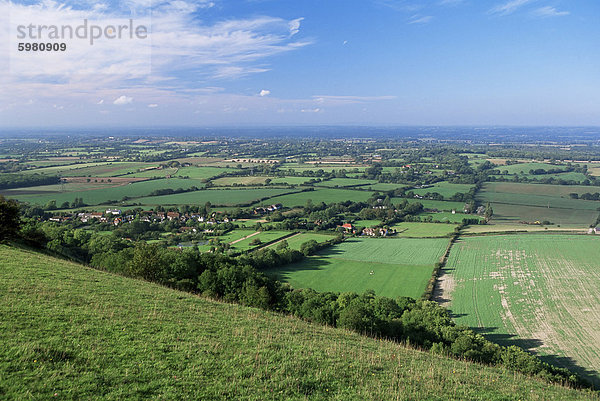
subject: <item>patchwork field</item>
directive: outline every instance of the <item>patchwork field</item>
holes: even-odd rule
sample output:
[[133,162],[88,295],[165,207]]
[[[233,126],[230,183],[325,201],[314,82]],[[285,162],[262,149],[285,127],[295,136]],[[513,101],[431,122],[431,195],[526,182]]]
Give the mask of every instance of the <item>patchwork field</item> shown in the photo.
[[[73,202],[76,197],[80,197],[87,205],[96,205],[110,201],[119,201],[125,197],[134,198],[146,196],[157,190],[170,189],[188,189],[192,187],[202,188],[205,184],[199,180],[171,178],[128,183],[118,179],[110,183],[107,178],[99,178],[96,183],[92,177],[90,184],[82,180],[68,182],[63,185],[56,185],[1,191],[5,196],[34,204],[43,205],[51,200],[55,200],[59,206],[64,202]],[[103,179],[105,183],[99,182]]]
[[430,223],[408,222],[402,222],[391,227],[397,231],[397,237],[420,238],[426,238],[445,237],[450,236],[458,225],[442,223]]
[[[372,193],[367,191],[358,191],[347,189],[328,189],[320,188],[315,190],[289,195],[279,196],[269,199],[267,203],[280,203],[287,207],[304,206],[309,199],[315,204],[322,202],[328,203],[337,202],[342,202],[348,200],[354,201],[356,202],[368,200],[372,195]],[[285,192],[289,192],[289,190],[282,190]]]
[[[264,188],[256,188],[252,189],[214,189],[177,194],[141,198],[136,201],[146,205],[168,205],[203,204],[206,202],[210,202],[215,205],[235,205],[252,203],[264,198],[268,198],[290,193],[295,191],[290,189]],[[267,203],[275,203],[276,201],[269,200]],[[293,199],[294,195],[287,195]],[[300,194],[294,196],[300,196]]]
[[352,291],[361,293],[372,288],[377,294],[391,297],[408,296],[417,298],[421,296],[430,278],[435,263],[439,261],[448,244],[448,239],[406,239],[358,239],[348,240],[307,259],[299,263],[270,270],[266,273],[273,275],[297,288],[312,288],[318,291]]
[[548,361],[574,369],[599,383],[600,355],[600,332],[597,325],[600,320],[600,261],[600,238],[584,235],[545,234],[523,234],[463,238],[453,245],[447,265],[447,274],[442,278],[443,298],[451,300],[450,307],[458,323],[478,328],[495,341],[507,344],[517,344],[543,355]]

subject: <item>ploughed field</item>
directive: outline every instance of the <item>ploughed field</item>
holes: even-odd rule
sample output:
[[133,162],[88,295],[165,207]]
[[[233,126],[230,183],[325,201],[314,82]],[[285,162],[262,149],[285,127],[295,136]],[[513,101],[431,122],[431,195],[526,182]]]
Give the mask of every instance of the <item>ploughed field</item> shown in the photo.
[[440,298],[450,300],[449,307],[456,316],[455,320],[459,323],[479,329],[495,341],[506,344],[517,344],[544,356],[548,361],[574,369],[598,383],[600,367],[600,261],[600,238],[583,235],[549,234],[521,234],[474,237],[465,237],[456,242],[452,248],[441,283],[444,291]]
[[351,239],[327,249],[298,263],[268,270],[265,272],[291,284],[295,288],[310,288],[320,291],[331,291],[342,292],[349,291],[361,293],[367,290],[374,290],[376,294],[390,297],[407,296],[418,298],[422,295],[431,276],[435,263],[439,261],[449,243],[448,238],[424,239],[403,238],[399,239],[385,238],[379,239],[365,238],[363,239]]

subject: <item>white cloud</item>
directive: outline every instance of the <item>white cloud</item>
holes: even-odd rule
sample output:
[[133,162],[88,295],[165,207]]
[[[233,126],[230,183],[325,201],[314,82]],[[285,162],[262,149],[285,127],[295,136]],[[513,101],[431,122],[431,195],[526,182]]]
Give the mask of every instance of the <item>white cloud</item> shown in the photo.
[[425,16],[415,15],[410,18],[408,23],[411,24],[426,24],[432,21],[434,17],[432,16]]
[[268,58],[282,53],[295,51],[310,44],[311,40],[298,40],[291,37],[299,33],[302,17],[291,20],[265,16],[231,19],[208,23],[201,19],[202,11],[215,6],[215,2],[204,0],[178,0],[157,2],[150,0],[118,0],[108,6],[87,0],[37,0],[17,3],[0,0],[0,17],[10,15],[6,29],[0,29],[0,43],[10,43],[17,33],[16,26],[21,24],[64,25],[79,26],[86,19],[102,26],[126,24],[133,15],[135,24],[151,27],[148,40],[98,40],[92,47],[87,40],[67,40],[68,52],[46,52],[38,54],[9,54],[10,68],[0,69],[0,106],[11,103],[13,99],[46,98],[49,106],[66,98],[76,103],[103,104],[101,96],[105,99],[119,98],[124,91],[140,99],[134,92],[145,92],[147,101],[159,103],[164,97],[184,99],[197,95],[191,91],[216,80],[228,80],[269,71]]
[[497,5],[490,10],[490,13],[495,14],[504,15],[508,15],[513,13],[520,8],[537,0],[511,0]]
[[272,93],[268,90],[264,90],[264,89],[260,91],[259,95],[262,97],[264,97],[269,95]]
[[570,15],[570,12],[566,11],[560,11],[558,10],[554,7],[549,6],[545,6],[537,9],[532,12],[533,15],[537,17],[543,18],[554,17],[562,16],[566,16]]
[[159,105],[154,103],[152,104],[148,104],[148,108],[157,108],[158,106]]
[[301,22],[305,19],[303,18],[298,18],[289,22],[288,27],[289,25],[290,36],[293,36],[299,33]]
[[134,98],[123,95],[114,100],[113,104],[116,105],[124,105],[131,104],[133,101],[133,99]]
[[303,109],[302,108],[301,113],[318,113],[322,112],[322,109],[320,108],[315,108],[311,109]]

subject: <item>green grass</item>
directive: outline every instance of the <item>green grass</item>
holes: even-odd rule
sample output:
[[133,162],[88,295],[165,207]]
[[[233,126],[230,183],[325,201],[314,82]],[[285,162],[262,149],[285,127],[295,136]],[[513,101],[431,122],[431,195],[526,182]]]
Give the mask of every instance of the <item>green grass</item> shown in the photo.
[[[215,205],[227,205],[232,206],[254,202],[262,198],[273,197],[294,191],[289,189],[265,188],[254,188],[252,189],[214,189],[178,194],[141,198],[136,201],[146,205],[166,205],[203,204],[208,201]],[[270,200],[265,203],[276,203]],[[289,197],[295,195],[285,195]]]
[[435,183],[432,187],[425,188],[413,189],[409,190],[415,193],[415,194],[424,195],[427,193],[438,193],[446,198],[450,197],[457,193],[467,193],[474,186],[469,184],[454,184],[446,182]]
[[357,220],[352,224],[355,225],[357,227],[362,227],[367,228],[371,227],[376,226],[382,223],[380,220]]
[[434,264],[440,259],[448,244],[448,239],[351,239],[327,249],[298,263],[270,270],[266,272],[298,288],[312,288],[318,291],[346,291],[363,292],[370,289],[381,295],[393,297],[401,296],[420,297],[424,291],[433,269]]
[[272,178],[272,183],[275,184],[300,185],[301,185],[311,180],[313,178],[311,177],[302,177],[290,176],[288,177],[278,177]]
[[[450,211],[454,210],[459,211],[463,211],[465,203],[463,202],[439,201],[435,200],[417,199],[405,199],[412,203],[421,203],[425,209],[435,210],[442,211]],[[404,198],[392,198],[392,203],[397,204],[403,202]]]
[[431,212],[427,212],[419,215],[419,217],[423,219],[429,217],[427,216],[432,216],[433,221],[447,222],[454,223],[462,223],[463,219],[472,219],[476,218],[483,219],[477,215],[458,213],[453,214],[450,212],[436,212],[438,213]]
[[[334,238],[334,236],[325,234],[313,233],[300,233],[285,239],[287,242],[290,249],[300,250],[301,245],[307,241],[314,240],[320,243]],[[276,243],[269,246],[269,248],[276,248],[280,243]]]
[[535,176],[529,174],[529,171],[532,170],[542,169],[546,171],[550,170],[559,169],[563,169],[567,166],[558,166],[545,163],[535,162],[529,163],[521,163],[507,166],[505,165],[498,166],[494,169],[500,170],[500,172],[508,171],[508,174],[524,174],[531,177],[545,177],[545,175]]
[[315,190],[295,194],[279,196],[272,198],[265,202],[265,204],[280,203],[287,207],[304,206],[310,198],[315,205],[321,202],[330,203],[336,203],[348,200],[358,202],[367,200],[372,196],[372,192],[362,191],[358,191],[346,189],[324,189],[320,188]]
[[450,270],[450,295],[452,312],[457,314],[456,322],[477,328],[486,333],[494,340],[522,345],[535,351],[551,362],[572,368],[600,383],[600,377],[596,371],[600,366],[600,335],[597,329],[600,318],[600,294],[597,289],[600,285],[600,272],[597,267],[600,256],[600,238],[583,235],[545,234],[521,234],[478,237],[466,237],[455,244],[451,251],[447,266]]
[[552,385],[498,368],[482,366],[409,349],[391,342],[371,339],[347,331],[309,324],[297,319],[249,308],[214,302],[152,284],[93,270],[31,252],[15,249],[2,245],[0,249],[0,345],[0,396],[5,399],[118,400],[140,399],[253,400],[351,400],[425,399],[432,400],[598,400],[595,395]]
[[231,249],[243,251],[258,247],[255,245],[251,245],[251,242],[257,239],[259,239],[263,244],[268,242],[277,240],[292,233],[289,231],[278,231],[272,230],[270,231],[265,231],[246,239],[240,241],[232,245]]
[[365,185],[374,184],[378,182],[375,180],[360,179],[348,178],[335,178],[315,184],[316,186],[335,187],[349,187]]
[[409,222],[404,222],[396,224],[392,227],[398,231],[397,236],[400,237],[425,238],[445,237],[450,236],[458,225],[443,223],[431,223]]

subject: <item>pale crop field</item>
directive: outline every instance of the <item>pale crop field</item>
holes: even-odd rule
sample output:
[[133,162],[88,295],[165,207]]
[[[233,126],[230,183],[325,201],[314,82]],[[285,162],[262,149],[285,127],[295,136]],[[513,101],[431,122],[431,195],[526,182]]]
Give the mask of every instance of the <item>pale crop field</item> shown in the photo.
[[446,266],[448,273],[442,280],[446,291],[442,297],[450,300],[450,308],[456,316],[457,323],[480,329],[496,341],[523,346],[544,356],[551,362],[571,368],[598,382],[600,365],[600,291],[600,238],[586,235],[546,234],[520,234],[464,238],[455,243]]

